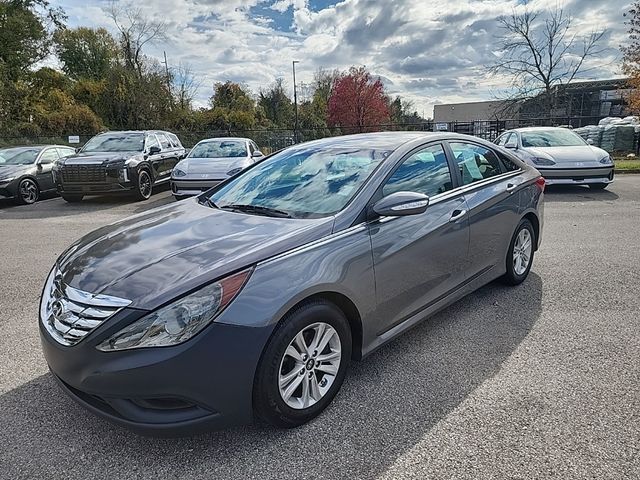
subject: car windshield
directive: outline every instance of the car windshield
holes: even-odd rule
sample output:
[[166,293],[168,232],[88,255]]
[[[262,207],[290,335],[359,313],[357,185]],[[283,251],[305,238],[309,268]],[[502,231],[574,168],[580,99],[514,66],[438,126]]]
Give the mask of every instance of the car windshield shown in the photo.
[[521,135],[523,147],[555,147],[578,146],[583,146],[587,144],[582,138],[570,130],[562,129],[555,129],[551,130],[541,130],[522,132]]
[[10,148],[6,149],[0,149],[0,166],[5,165],[25,165],[34,163],[41,149],[35,148]]
[[243,141],[205,141],[197,144],[190,152],[189,157],[196,158],[224,158],[247,157],[247,152],[246,143]]
[[82,152],[125,152],[134,151],[141,152],[144,148],[144,133],[108,133],[95,136],[88,141],[82,148]]
[[296,218],[318,218],[332,215],[344,208],[380,162],[389,155],[389,151],[370,149],[306,147],[286,150],[260,163],[229,181],[209,197],[209,202],[220,208],[234,208],[251,213],[269,210]]

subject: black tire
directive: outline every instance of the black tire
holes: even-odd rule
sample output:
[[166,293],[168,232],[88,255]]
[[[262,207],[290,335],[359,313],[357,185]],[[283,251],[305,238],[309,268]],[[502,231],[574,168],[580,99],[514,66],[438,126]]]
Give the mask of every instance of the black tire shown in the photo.
[[605,183],[596,183],[594,184],[589,184],[590,189],[597,190],[603,190],[607,188],[609,184]]
[[24,205],[32,204],[36,202],[39,198],[40,192],[38,185],[34,180],[29,178],[24,178],[26,179],[21,180],[19,184],[15,199],[17,203]]
[[84,196],[83,195],[63,194],[62,197],[66,202],[73,203],[77,203],[82,201]]
[[[518,225],[512,237],[506,257],[506,274],[500,279],[504,284],[515,286],[521,284],[527,277],[531,269],[533,263],[535,251],[535,247],[537,244],[537,240],[534,228],[530,221],[527,219],[522,219]],[[525,229],[529,231],[531,242],[531,252],[526,269],[522,272],[518,273],[515,268],[514,263],[514,247],[520,232]]]
[[[287,314],[275,329],[261,358],[254,381],[253,402],[257,417],[272,425],[282,428],[293,428],[312,420],[326,408],[338,392],[343,382],[351,356],[352,345],[351,332],[348,321],[342,311],[333,303],[323,300],[314,300],[302,304]],[[331,326],[337,333],[340,340],[341,356],[337,374],[326,393],[314,404],[306,408],[297,409],[287,405],[280,394],[279,385],[280,370],[286,350],[298,333],[317,322],[322,322]]]
[[136,199],[140,201],[148,200],[151,196],[153,187],[153,181],[149,172],[146,168],[139,171],[137,181],[136,187],[135,194]]

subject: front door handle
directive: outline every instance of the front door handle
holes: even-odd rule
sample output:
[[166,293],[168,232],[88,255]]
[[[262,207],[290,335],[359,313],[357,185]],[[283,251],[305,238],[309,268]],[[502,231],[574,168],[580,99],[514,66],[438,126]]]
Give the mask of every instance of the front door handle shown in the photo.
[[506,190],[508,193],[512,193],[517,187],[518,185],[512,183],[508,183],[506,189]]
[[458,209],[452,213],[449,222],[453,223],[462,218],[466,215],[467,211],[463,209],[462,210]]

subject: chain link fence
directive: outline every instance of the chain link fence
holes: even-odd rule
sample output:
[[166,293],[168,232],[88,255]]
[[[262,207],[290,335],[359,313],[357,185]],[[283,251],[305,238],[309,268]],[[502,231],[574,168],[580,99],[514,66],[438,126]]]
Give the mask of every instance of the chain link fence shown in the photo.
[[[322,138],[347,134],[380,131],[447,131],[471,135],[492,141],[503,132],[510,129],[531,126],[562,126],[574,128],[597,124],[602,117],[556,117],[554,118],[528,118],[501,120],[478,120],[447,122],[426,121],[421,123],[402,124],[392,123],[375,126],[302,128],[297,130],[281,128],[273,129],[258,129],[238,130],[232,129],[216,130],[180,131],[168,129],[177,135],[185,147],[191,148],[199,141],[207,138],[236,136],[251,138],[265,154],[285,148],[294,144]],[[69,144],[69,136],[5,137],[0,136],[0,147],[23,145],[54,144],[77,146],[82,145],[93,135],[69,133],[79,137],[79,143]]]

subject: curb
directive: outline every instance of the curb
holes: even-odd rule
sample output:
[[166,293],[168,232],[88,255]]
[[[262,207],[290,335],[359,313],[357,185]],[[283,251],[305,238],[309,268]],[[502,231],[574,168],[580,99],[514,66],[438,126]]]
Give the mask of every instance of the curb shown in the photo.
[[630,169],[628,170],[614,170],[614,172],[616,175],[623,174],[640,174],[640,169]]

